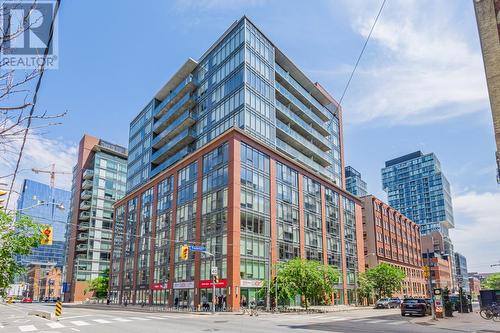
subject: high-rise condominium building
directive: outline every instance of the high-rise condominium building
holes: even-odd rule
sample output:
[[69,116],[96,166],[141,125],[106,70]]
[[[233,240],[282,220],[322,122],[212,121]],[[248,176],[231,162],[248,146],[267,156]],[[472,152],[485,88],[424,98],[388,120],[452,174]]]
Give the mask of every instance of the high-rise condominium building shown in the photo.
[[413,221],[419,224],[421,234],[425,235],[437,230],[443,235],[445,251],[449,256],[454,277],[455,268],[452,242],[449,236],[449,229],[454,227],[454,223],[450,187],[449,183],[442,171],[440,162],[434,153],[423,154],[420,150],[385,162],[385,166],[382,170],[382,178],[383,188],[388,194],[389,205],[395,208]]
[[[183,244],[202,244],[215,253],[218,277],[217,295],[225,298],[231,309],[238,310],[241,300],[259,299],[258,289],[273,273],[275,263],[297,257],[312,259],[336,266],[343,274],[333,301],[343,304],[354,301],[355,274],[363,269],[361,211],[360,201],[343,189],[341,111],[334,99],[318,84],[313,82],[247,18],[243,17],[232,25],[197,61],[189,59],[174,74],[132,122],[130,130],[127,196],[115,204],[114,238],[110,287],[113,302],[122,302],[195,306],[212,300],[211,258],[199,253],[190,253],[187,261],[178,257]],[[289,302],[300,302],[300,298]]]
[[48,185],[35,181],[25,178],[17,204],[17,209],[21,214],[29,216],[36,223],[52,226],[53,233],[52,237],[53,241],[51,245],[41,245],[33,249],[30,255],[18,256],[18,261],[24,266],[33,265],[52,267],[56,266],[61,268],[64,264],[64,258],[66,246],[66,227],[68,220],[68,211],[70,204],[70,192],[57,188],[53,188]]
[[365,181],[361,178],[361,173],[352,167],[348,165],[345,169],[345,176],[346,190],[351,193],[357,196],[361,197],[367,195],[367,185]]
[[474,0],[474,4],[484,63],[492,113],[497,150],[496,154],[497,166],[497,182],[500,182],[500,0]]
[[68,234],[67,269],[65,276],[66,282],[64,301],[81,301],[90,296],[83,294],[89,280],[96,278],[109,268],[111,247],[113,212],[113,204],[125,194],[126,184],[127,149],[122,147],[88,135],[84,135],[79,144],[78,159],[73,171],[73,176]]
[[364,244],[365,265],[368,269],[376,266],[381,263],[387,263],[397,267],[404,271],[406,276],[402,284],[401,290],[395,292],[393,296],[406,297],[424,297],[427,295],[426,290],[426,282],[424,278],[422,269],[421,240],[419,225],[409,219],[398,211],[372,195],[362,197]]

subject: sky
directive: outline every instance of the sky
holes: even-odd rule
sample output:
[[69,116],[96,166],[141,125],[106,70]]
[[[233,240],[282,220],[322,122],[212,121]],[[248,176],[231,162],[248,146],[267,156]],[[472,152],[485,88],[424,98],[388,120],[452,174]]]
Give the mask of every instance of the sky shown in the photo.
[[[293,61],[314,81],[318,81],[335,97],[339,99],[382,1],[376,0],[301,1],[297,0],[238,0],[106,1],[62,1],[58,25],[59,68],[46,72],[39,94],[38,110],[54,114],[68,111],[61,125],[44,129],[42,134],[30,136],[19,176],[18,189],[23,178],[29,178],[48,182],[48,175],[31,173],[31,167],[47,168],[53,162],[60,171],[72,171],[79,141],[84,132],[127,147],[129,122],[189,56],[197,60],[235,20],[246,14]],[[500,191],[495,179],[495,150],[491,116],[472,0],[388,0],[343,101],[344,135],[346,163],[361,172],[368,185],[369,192],[386,201],[387,197],[381,186],[380,170],[386,160],[418,150],[436,153],[451,184],[456,227],[450,233],[456,249],[468,258],[469,271],[489,272],[496,270],[489,265],[500,262]],[[58,175],[55,184],[68,190],[71,186],[71,176]],[[0,160],[0,170],[11,170],[13,164]]]

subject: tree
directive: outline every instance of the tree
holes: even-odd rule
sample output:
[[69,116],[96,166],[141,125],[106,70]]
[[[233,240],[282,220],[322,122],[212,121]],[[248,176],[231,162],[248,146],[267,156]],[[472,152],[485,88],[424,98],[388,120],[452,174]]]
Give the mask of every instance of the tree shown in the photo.
[[107,297],[108,293],[109,277],[109,269],[106,269],[101,275],[94,279],[90,281],[88,286],[84,291],[85,293],[89,292],[93,292],[95,297],[99,299],[103,299]]
[[3,211],[0,211],[0,296],[5,296],[6,290],[13,282],[16,276],[25,271],[25,268],[16,261],[17,255],[26,255],[30,254],[32,249],[37,247],[40,243],[42,239],[42,231],[46,226],[35,223],[28,217],[24,215],[19,215],[14,220],[14,216]]
[[485,289],[489,289],[500,290],[500,273],[493,273],[495,274],[491,274],[482,284],[482,288]]
[[315,299],[323,302],[328,303],[330,299],[330,295],[335,291],[335,285],[338,284],[340,274],[334,267],[323,264],[317,261],[295,258],[295,259],[279,264],[277,268],[277,273],[278,291],[280,301],[292,298],[300,294],[303,298],[303,305],[307,309],[311,301]]
[[373,282],[369,279],[368,278],[365,272],[358,274],[357,284],[358,284],[357,288],[358,296],[361,299],[367,299],[368,304],[369,304],[373,303],[374,291],[374,287]]
[[405,279],[406,275],[402,270],[389,264],[385,263],[381,263],[373,268],[367,270],[365,274],[367,279],[372,286],[374,291],[377,298],[386,297],[391,297],[393,293],[401,289],[403,280]]

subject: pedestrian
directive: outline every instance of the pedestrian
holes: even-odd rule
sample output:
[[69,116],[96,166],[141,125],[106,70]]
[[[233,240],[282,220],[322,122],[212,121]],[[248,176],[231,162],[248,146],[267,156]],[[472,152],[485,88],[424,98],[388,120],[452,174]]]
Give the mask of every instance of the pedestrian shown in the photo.
[[111,301],[110,302],[110,298],[108,297],[106,302],[107,302],[108,307],[109,306]]
[[179,301],[178,297],[177,296],[174,300],[174,306],[177,310],[178,309]]
[[128,299],[125,299],[124,302],[124,306],[127,307],[128,301]]

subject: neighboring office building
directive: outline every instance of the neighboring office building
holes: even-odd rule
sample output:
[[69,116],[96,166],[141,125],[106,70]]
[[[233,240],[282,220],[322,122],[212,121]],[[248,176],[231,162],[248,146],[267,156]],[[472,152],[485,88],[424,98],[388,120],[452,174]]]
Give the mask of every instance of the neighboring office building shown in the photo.
[[479,295],[479,292],[481,288],[481,281],[476,277],[473,276],[468,278],[469,291],[471,295],[473,300],[477,300]]
[[361,178],[361,174],[355,169],[348,165],[345,169],[345,174],[346,190],[351,193],[359,197],[366,196],[367,194],[367,185],[365,181]]
[[451,256],[445,253],[445,239],[439,231],[434,231],[429,234],[421,236],[421,243],[423,262],[424,266],[430,264],[430,271],[432,286],[432,288],[443,288],[448,287],[450,291],[454,291],[453,272],[453,263],[451,260]]
[[454,253],[455,259],[455,271],[456,277],[455,282],[456,280],[457,287],[462,287],[465,292],[469,291],[468,275],[467,266],[467,261],[465,256],[457,252]]
[[450,256],[450,261],[452,265],[453,277],[455,276],[454,253],[452,242],[449,235],[449,229],[454,228],[454,223],[450,187],[449,183],[442,171],[440,163],[435,153],[423,154],[420,150],[385,162],[385,166],[382,170],[382,177],[383,189],[387,192],[389,204],[413,221],[420,225],[420,231],[423,236],[438,230],[443,235],[444,247],[444,252]]
[[497,169],[497,182],[500,182],[500,0],[473,0],[474,4],[484,63],[493,121],[497,151],[496,153]]
[[41,245],[36,248],[28,255],[18,257],[18,262],[24,266],[37,265],[51,267],[56,266],[61,268],[64,264],[64,260],[66,245],[66,239],[65,235],[68,217],[68,211],[70,204],[70,192],[57,188],[52,188],[48,185],[35,181],[25,178],[17,204],[17,209],[24,215],[31,217],[34,222],[52,226],[53,230],[53,241],[52,245]]
[[43,301],[44,299],[55,300],[60,299],[62,290],[62,271],[60,267],[50,267],[38,265],[31,265],[27,272],[27,280],[24,284],[24,296],[29,297],[36,301]]
[[179,253],[183,243],[195,242],[215,251],[220,282],[217,286],[217,295],[225,295],[229,306],[234,310],[239,309],[241,298],[257,299],[257,292],[269,275],[272,264],[299,256],[335,265],[341,270],[343,278],[334,302],[343,304],[354,302],[355,274],[364,270],[361,237],[361,209],[359,200],[342,189],[341,114],[337,103],[319,85],[312,82],[244,16],[229,28],[198,62],[190,59],[183,65],[132,123],[130,131],[128,190],[127,196],[115,204],[114,241],[110,288],[113,302],[164,304],[184,306],[197,305],[204,300],[211,301],[210,258],[192,253],[187,261],[180,260]]
[[396,210],[372,195],[361,197],[363,210],[363,229],[365,264],[365,268],[372,268],[383,262],[393,265],[401,269],[407,274],[401,291],[392,295],[396,297],[426,297],[426,282],[423,276],[419,226]]
[[102,272],[109,268],[112,232],[113,210],[113,204],[125,194],[126,186],[126,175],[127,149],[122,147],[88,135],[84,135],[80,142],[77,163],[73,169],[72,200],[70,211],[70,228],[68,228],[68,240],[67,264],[65,278],[66,285],[64,299],[66,301],[81,301],[90,296],[84,294],[84,290],[87,286],[89,280],[97,278]]

